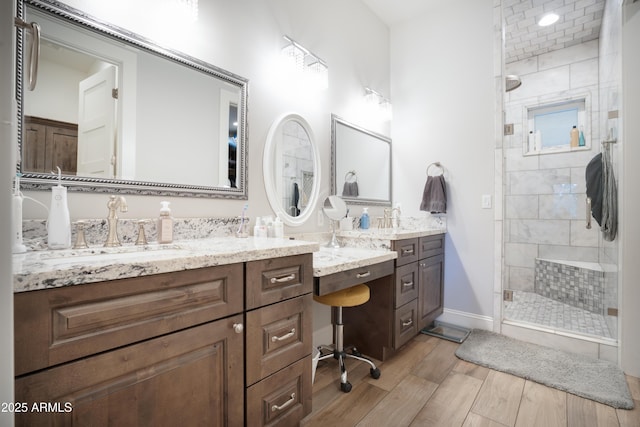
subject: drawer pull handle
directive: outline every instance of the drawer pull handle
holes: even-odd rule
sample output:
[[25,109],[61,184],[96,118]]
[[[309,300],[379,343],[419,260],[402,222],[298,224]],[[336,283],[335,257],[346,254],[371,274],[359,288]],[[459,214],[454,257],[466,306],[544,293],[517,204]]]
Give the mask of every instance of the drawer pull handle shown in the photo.
[[280,406],[274,404],[271,408],[272,412],[280,411],[280,410],[284,409],[289,406],[295,402],[296,395],[295,392],[290,394],[290,398]]
[[409,319],[408,321],[402,321],[402,327],[406,327],[412,325],[413,321],[413,319]]
[[280,283],[287,282],[292,280],[296,278],[295,274],[289,274],[289,275],[276,278],[276,277],[271,278],[271,283]]
[[410,255],[414,253],[414,249],[402,249],[402,255]]
[[296,331],[295,328],[292,328],[289,333],[286,334],[280,337],[276,336],[273,336],[271,339],[272,342],[282,341],[292,337],[294,336]]
[[403,287],[413,287],[414,283],[415,282],[412,281],[408,282],[403,282]]
[[371,272],[369,271],[365,271],[367,272],[361,273],[356,274],[356,278],[363,278],[367,277],[371,275]]

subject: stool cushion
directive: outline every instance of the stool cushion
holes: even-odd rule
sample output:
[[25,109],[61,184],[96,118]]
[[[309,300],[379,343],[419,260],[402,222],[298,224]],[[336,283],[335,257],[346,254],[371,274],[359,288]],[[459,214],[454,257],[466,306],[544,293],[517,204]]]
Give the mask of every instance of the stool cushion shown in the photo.
[[370,297],[370,290],[368,286],[364,284],[359,284],[345,289],[321,296],[315,295],[313,297],[315,301],[327,305],[337,307],[348,307],[357,306],[366,303]]

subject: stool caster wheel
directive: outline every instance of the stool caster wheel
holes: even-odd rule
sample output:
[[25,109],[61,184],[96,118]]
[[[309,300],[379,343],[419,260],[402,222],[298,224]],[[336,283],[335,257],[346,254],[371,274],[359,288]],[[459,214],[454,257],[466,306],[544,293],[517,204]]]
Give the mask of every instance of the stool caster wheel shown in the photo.
[[370,368],[370,374],[372,378],[376,379],[380,378],[381,374],[380,369],[378,368]]
[[341,390],[345,393],[351,392],[352,386],[350,382],[344,382],[346,383],[341,383]]
[[353,348],[351,353],[356,356],[358,357],[362,357],[362,353],[357,350],[357,348],[353,347],[355,348]]

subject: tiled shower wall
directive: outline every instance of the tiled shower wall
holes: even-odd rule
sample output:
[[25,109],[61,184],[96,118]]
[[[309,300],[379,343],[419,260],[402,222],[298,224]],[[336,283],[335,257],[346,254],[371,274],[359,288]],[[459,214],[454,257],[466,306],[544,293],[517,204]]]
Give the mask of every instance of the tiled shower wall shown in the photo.
[[[598,90],[599,46],[596,40],[506,65],[506,74],[518,74],[523,82],[521,87],[505,94],[505,123],[514,125],[514,134],[504,138],[504,193],[505,288],[534,292],[535,258],[543,258],[598,262],[598,248],[599,234],[596,222],[591,230],[586,229],[585,199],[586,193],[584,174],[586,165],[599,151],[599,94]],[[532,106],[554,102],[558,100],[585,96],[590,114],[584,133],[591,150],[527,156],[523,155],[524,134],[523,127],[525,106]]]

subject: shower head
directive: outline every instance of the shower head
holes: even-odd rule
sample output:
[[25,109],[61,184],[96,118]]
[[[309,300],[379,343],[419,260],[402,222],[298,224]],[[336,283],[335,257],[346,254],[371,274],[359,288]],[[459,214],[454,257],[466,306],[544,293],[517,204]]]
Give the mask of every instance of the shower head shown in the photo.
[[517,75],[507,75],[506,78],[506,83],[505,87],[506,91],[507,92],[511,91],[519,87],[522,83],[520,79]]

